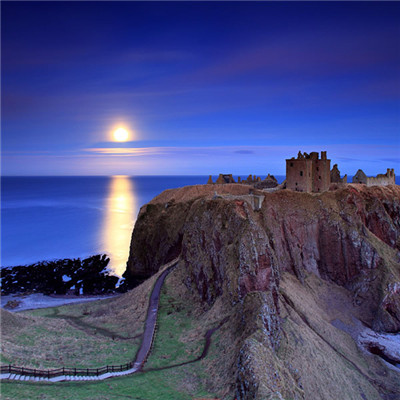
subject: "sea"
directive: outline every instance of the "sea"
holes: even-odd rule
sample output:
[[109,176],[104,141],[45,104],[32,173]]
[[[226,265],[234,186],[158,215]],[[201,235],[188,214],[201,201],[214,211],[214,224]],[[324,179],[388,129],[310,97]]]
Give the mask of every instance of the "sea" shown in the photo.
[[[207,183],[208,176],[137,176],[75,177],[1,177],[1,267],[32,264],[40,261],[67,258],[84,258],[96,254],[107,254],[110,258],[110,271],[120,277],[126,268],[132,231],[141,206],[166,189]],[[284,180],[285,176],[275,176],[280,184]]]

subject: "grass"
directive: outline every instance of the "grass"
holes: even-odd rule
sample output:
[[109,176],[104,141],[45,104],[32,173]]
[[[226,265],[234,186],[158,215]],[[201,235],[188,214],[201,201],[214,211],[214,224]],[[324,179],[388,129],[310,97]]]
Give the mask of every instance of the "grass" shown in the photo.
[[124,340],[99,333],[94,330],[90,332],[70,324],[67,318],[53,318],[38,317],[30,318],[28,323],[20,329],[3,332],[3,340],[2,353],[6,362],[18,366],[47,369],[61,367],[96,368],[108,365],[117,365],[127,363],[133,359],[139,345],[139,338]]
[[[177,400],[216,398],[215,394],[206,388],[209,377],[205,363],[197,362],[177,367],[173,365],[196,359],[201,354],[204,344],[204,333],[209,327],[201,325],[187,298],[175,292],[176,278],[171,275],[166,279],[161,295],[157,334],[153,349],[146,366],[147,372],[96,382],[32,383],[18,382],[1,382],[1,398],[6,400],[39,399],[110,400],[114,399]],[[99,365],[123,363],[133,359],[138,344],[130,340],[112,339],[107,333],[123,336],[133,333],[127,331],[126,324],[119,324],[118,318],[108,318],[109,314],[107,310],[115,305],[110,301],[106,308],[103,302],[97,302],[31,311],[24,314],[25,320],[22,329],[14,339],[14,352],[10,358],[7,353],[6,359],[14,364],[25,365],[33,363],[60,367],[60,356],[65,366],[87,367]],[[143,324],[133,326],[135,333],[143,329]],[[148,283],[145,305],[152,285]],[[93,333],[94,328],[100,330],[97,335]],[[35,354],[41,348],[43,355]],[[18,355],[17,348],[22,352]],[[38,320],[42,324],[35,324]],[[101,324],[102,320],[108,322]]]
[[156,278],[155,276],[134,290],[115,298],[92,302],[23,312],[14,314],[1,310],[2,348],[3,360],[7,363],[23,367],[42,368],[46,369],[50,368],[67,367],[95,368],[107,365],[116,365],[125,364],[133,359],[139,346],[140,336],[143,330],[149,294]]
[[189,393],[184,388],[180,388],[180,379],[185,377],[186,371],[184,367],[179,367],[173,375],[170,370],[158,371],[153,371],[94,383],[82,382],[69,382],[53,384],[43,383],[5,382],[2,383],[2,399],[7,400],[25,399],[34,400],[103,400],[126,399],[149,400],[185,400],[202,397],[203,398],[210,397],[206,391],[199,389]]
[[171,290],[168,289],[168,285],[164,285],[161,293],[160,304],[158,319],[158,329],[152,351],[147,363],[146,368],[160,368],[194,360],[201,354],[205,341],[203,338],[196,336],[193,340],[185,342],[181,340],[181,336],[185,337],[194,327],[193,315],[191,315],[191,306],[181,298],[176,298]]

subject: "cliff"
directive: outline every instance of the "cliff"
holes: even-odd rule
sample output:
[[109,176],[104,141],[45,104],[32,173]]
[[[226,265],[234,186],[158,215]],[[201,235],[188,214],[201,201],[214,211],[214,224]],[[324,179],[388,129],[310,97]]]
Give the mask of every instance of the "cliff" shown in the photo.
[[[227,348],[221,349],[221,372],[231,384],[232,393],[239,399],[265,398],[324,399],[344,398],[351,399],[398,398],[400,391],[397,372],[376,355],[371,355],[358,338],[367,328],[378,335],[400,332],[400,190],[398,186],[380,187],[366,187],[362,185],[350,185],[321,194],[299,193],[284,190],[270,193],[255,190],[250,195],[248,185],[228,185],[197,186],[165,191],[142,208],[134,229],[126,275],[127,281],[134,285],[154,274],[158,266],[181,254],[180,270],[181,282],[203,305],[205,313],[213,313],[217,306],[222,319],[229,314],[228,327],[223,329],[224,335],[230,338]],[[370,343],[369,350],[392,362],[397,360],[383,345]],[[262,198],[261,208],[254,207],[253,196]]]

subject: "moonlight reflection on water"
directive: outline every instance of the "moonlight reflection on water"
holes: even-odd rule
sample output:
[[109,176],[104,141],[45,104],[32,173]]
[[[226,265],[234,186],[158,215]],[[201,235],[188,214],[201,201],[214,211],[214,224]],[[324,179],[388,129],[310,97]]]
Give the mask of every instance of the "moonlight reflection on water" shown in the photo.
[[110,182],[109,190],[106,202],[106,207],[104,222],[104,226],[101,233],[103,243],[107,254],[110,258],[110,268],[116,275],[121,276],[124,272],[126,268],[126,264],[129,254],[130,242],[132,231],[136,217],[134,213],[138,206],[135,191],[134,183],[130,180],[128,176],[113,176]]

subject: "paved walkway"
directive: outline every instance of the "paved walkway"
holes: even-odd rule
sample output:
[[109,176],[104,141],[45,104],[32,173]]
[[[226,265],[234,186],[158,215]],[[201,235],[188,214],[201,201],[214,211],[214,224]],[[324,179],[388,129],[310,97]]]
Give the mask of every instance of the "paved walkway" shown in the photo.
[[19,375],[11,373],[0,374],[0,380],[6,379],[35,382],[44,381],[50,382],[71,381],[95,381],[102,380],[113,377],[122,376],[135,373],[142,369],[149,355],[155,335],[155,333],[160,295],[161,289],[166,277],[176,265],[180,259],[177,258],[161,267],[160,270],[164,268],[164,270],[157,279],[150,296],[149,303],[143,336],[141,345],[136,355],[134,365],[131,369],[119,372],[110,372],[97,376],[83,376],[63,375],[52,378],[39,377],[35,377],[24,375]]
[[54,378],[36,377],[14,374],[1,374],[0,377],[1,380],[6,379],[12,380],[29,381],[33,382],[44,381],[49,382],[72,381],[92,381],[103,380],[108,378],[132,374],[140,370],[139,366],[134,367],[134,368],[120,372],[111,372],[107,373],[97,376],[80,376],[62,375]]

